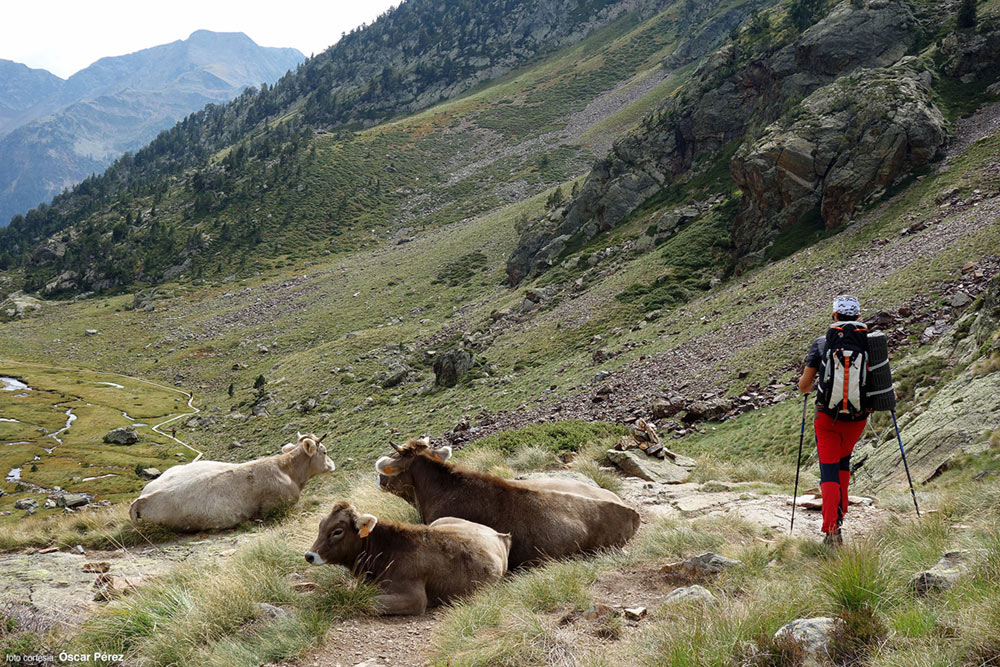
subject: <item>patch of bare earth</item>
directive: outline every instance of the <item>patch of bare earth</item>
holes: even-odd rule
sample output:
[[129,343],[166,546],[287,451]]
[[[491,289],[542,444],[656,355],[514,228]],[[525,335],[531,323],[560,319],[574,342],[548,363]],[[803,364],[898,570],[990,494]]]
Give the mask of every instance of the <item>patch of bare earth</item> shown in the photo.
[[274,667],[361,667],[391,666],[396,667],[408,667],[429,664],[425,654],[428,647],[430,635],[444,613],[442,608],[435,608],[420,616],[368,617],[352,618],[336,624],[329,630],[322,647],[293,662],[274,663]]

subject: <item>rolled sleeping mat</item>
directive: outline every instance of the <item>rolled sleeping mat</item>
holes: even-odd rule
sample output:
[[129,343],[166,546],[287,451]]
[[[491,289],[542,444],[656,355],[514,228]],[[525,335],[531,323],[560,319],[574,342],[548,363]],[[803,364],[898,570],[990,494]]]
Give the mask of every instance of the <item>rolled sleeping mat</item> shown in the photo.
[[888,359],[888,340],[883,332],[873,332],[868,334],[869,360],[867,388],[866,392],[869,406],[873,411],[891,411],[895,409],[896,404],[891,371]]

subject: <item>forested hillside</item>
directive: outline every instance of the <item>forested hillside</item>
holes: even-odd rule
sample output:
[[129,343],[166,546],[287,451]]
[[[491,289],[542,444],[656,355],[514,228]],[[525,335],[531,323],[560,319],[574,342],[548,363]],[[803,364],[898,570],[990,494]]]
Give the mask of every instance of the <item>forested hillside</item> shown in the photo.
[[[297,189],[288,170],[301,170],[311,159],[313,132],[344,126],[364,126],[392,115],[418,109],[459,94],[482,81],[498,77],[540,53],[581,40],[586,34],[629,11],[636,16],[648,16],[665,3],[654,0],[601,1],[549,0],[540,3],[496,2],[483,7],[473,2],[434,3],[429,0],[415,0],[400,5],[366,28],[356,30],[270,87],[248,91],[228,105],[210,105],[160,135],[150,145],[115,162],[104,174],[87,179],[69,193],[14,220],[0,238],[0,267],[28,266],[27,290],[40,289],[55,276],[73,272],[75,288],[104,289],[137,281],[159,281],[169,267],[183,263],[189,255],[202,255],[207,236],[173,220],[154,225],[160,200],[171,193],[172,182],[187,169],[196,168],[198,175],[186,174],[181,182],[198,201],[183,214],[188,217],[229,208],[233,198],[259,197],[263,188]],[[35,272],[38,243],[87,219],[93,224],[75,230],[43,254],[59,257]],[[239,236],[255,240],[260,222],[247,220],[243,211],[232,214],[239,226],[250,228]],[[233,193],[235,178],[245,182]],[[131,238],[124,238],[129,228],[136,228]],[[257,178],[246,179],[247,172],[257,172]]]

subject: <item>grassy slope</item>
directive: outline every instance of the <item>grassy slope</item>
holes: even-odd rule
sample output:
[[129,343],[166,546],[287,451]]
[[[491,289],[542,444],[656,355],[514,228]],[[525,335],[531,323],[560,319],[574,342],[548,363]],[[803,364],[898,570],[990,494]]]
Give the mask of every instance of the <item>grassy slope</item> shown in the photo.
[[[182,393],[115,376],[83,372],[70,372],[37,366],[0,362],[0,375],[18,377],[33,389],[27,392],[3,392],[2,417],[19,421],[0,423],[0,439],[17,444],[5,445],[0,452],[0,468],[5,476],[11,468],[22,467],[20,480],[49,489],[58,486],[67,491],[94,494],[94,501],[122,502],[131,499],[147,482],[135,473],[136,466],[163,468],[190,460],[192,453],[151,430],[152,426],[173,414],[189,412]],[[45,498],[26,489],[20,490],[16,482],[2,482],[6,493],[0,500],[0,509],[14,513],[2,520],[8,525],[20,520],[23,512],[14,509],[14,503],[22,497],[35,498],[41,504]],[[140,443],[130,446],[108,446],[101,439],[111,428],[139,423]],[[47,435],[61,430],[67,423],[67,409],[78,418],[59,436],[62,444]],[[59,514],[64,510],[39,508],[36,520]],[[82,481],[86,477],[101,477],[105,475],[114,476]],[[122,388],[102,383],[118,383]]]

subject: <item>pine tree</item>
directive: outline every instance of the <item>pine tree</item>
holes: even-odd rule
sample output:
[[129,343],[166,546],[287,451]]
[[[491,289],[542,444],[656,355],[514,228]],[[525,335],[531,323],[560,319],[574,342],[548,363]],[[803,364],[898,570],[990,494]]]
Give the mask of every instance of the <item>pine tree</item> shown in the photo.
[[262,373],[256,379],[253,385],[254,389],[262,389],[267,382]]

